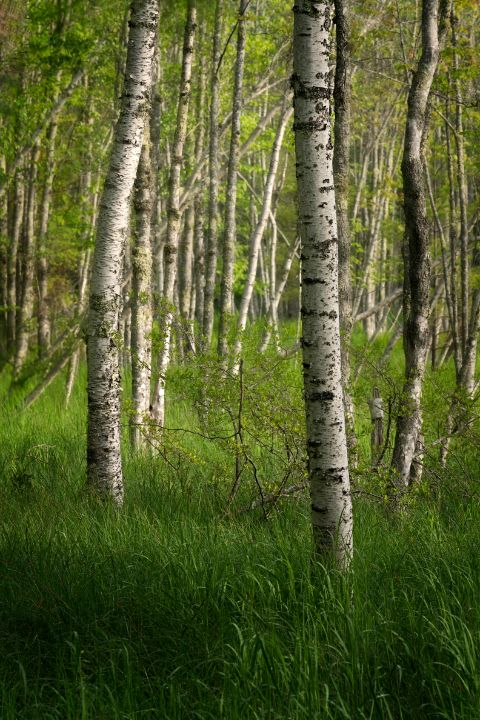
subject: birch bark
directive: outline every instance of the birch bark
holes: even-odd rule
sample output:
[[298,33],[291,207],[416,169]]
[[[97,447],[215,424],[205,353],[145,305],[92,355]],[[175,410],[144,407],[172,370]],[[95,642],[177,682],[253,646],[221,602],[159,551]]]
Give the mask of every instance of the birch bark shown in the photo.
[[347,565],[352,551],[352,514],[342,387],[338,284],[338,245],[333,177],[330,116],[329,62],[332,1],[326,0],[297,0],[294,7],[294,71],[293,80],[295,103],[294,120],[300,233],[302,241],[302,286],[303,366],[307,427],[307,437],[313,532],[316,551],[321,554],[333,552],[340,565]]
[[462,354],[465,354],[469,335],[469,239],[467,210],[468,204],[468,190],[465,171],[465,155],[463,121],[463,101],[461,85],[458,77],[459,67],[459,60],[457,48],[457,33],[458,19],[455,13],[455,4],[452,0],[450,16],[452,32],[452,43],[454,51],[454,68],[456,72],[455,85],[456,109],[455,115],[456,129],[458,193],[460,212],[460,236],[461,302],[461,328]]
[[132,0],[130,26],[124,85],[119,118],[115,130],[114,143],[99,212],[97,236],[93,262],[87,337],[88,385],[88,414],[87,469],[89,484],[103,495],[111,497],[115,503],[122,504],[124,494],[120,447],[120,375],[118,351],[118,334],[124,249],[129,228],[130,202],[140,156],[151,85],[152,67],[158,19],[158,0]]
[[22,283],[19,289],[17,284],[17,294],[20,289],[20,300],[16,320],[16,351],[14,365],[14,375],[18,376],[26,360],[29,347],[30,324],[32,319],[34,300],[34,289],[33,285],[34,273],[34,248],[35,214],[37,183],[37,166],[39,154],[39,145],[35,144],[31,153],[31,157],[28,190],[25,208],[21,264],[22,270]]
[[40,222],[38,241],[37,277],[38,309],[38,342],[40,359],[44,356],[50,345],[51,330],[47,303],[48,281],[48,263],[46,253],[46,245],[55,166],[55,144],[58,125],[56,117],[51,123],[48,129],[47,136],[46,174],[41,203]]
[[163,427],[165,419],[165,385],[167,369],[170,361],[175,282],[177,277],[177,262],[178,244],[181,225],[180,202],[180,177],[183,164],[184,148],[187,130],[188,110],[191,92],[191,80],[194,40],[196,28],[196,4],[194,0],[189,0],[184,36],[182,68],[175,134],[172,152],[172,162],[169,183],[169,193],[167,211],[167,227],[164,254],[164,286],[163,290],[164,316],[161,330],[163,340],[163,344],[159,357],[152,403],[152,414],[159,425]]
[[152,298],[152,260],[151,237],[151,219],[153,206],[152,189],[151,149],[148,128],[146,123],[143,146],[137,172],[134,204],[136,216],[136,224],[132,257],[132,325],[131,330],[132,360],[132,396],[133,410],[131,426],[131,441],[133,449],[137,451],[145,447],[145,432],[141,429],[149,414],[150,400],[151,362]]
[[[7,276],[8,233],[9,227],[9,209],[10,205],[8,195],[4,195],[0,200],[0,305],[0,369],[3,367],[8,357],[8,348],[7,325],[8,311],[7,288],[8,283]],[[0,171],[3,175],[6,171],[6,160],[4,156],[0,156]],[[0,120],[0,133],[2,128],[2,124]]]
[[22,225],[22,220],[24,212],[25,189],[23,173],[18,169],[14,177],[13,203],[11,233],[11,237],[8,251],[7,262],[7,301],[8,305],[7,326],[7,333],[10,355],[14,354],[14,349],[16,345],[17,283],[18,283],[17,272],[17,261]]
[[344,403],[349,443],[352,447],[356,444],[354,422],[354,412],[353,403],[349,387],[350,383],[350,368],[349,349],[351,332],[353,323],[352,318],[350,266],[350,231],[348,211],[350,152],[351,98],[350,0],[335,0],[336,48],[336,58],[334,88],[334,108],[335,112],[333,165],[338,238],[339,286],[339,303],[341,338],[341,354]]

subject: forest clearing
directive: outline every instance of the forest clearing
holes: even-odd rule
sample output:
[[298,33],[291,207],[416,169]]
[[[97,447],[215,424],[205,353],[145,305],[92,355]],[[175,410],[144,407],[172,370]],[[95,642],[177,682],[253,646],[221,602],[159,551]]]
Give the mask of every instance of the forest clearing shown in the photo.
[[0,0],[0,719],[5,720],[161,718],[323,720],[480,720],[480,429],[477,345],[480,322],[480,55],[477,46],[480,6],[473,0],[333,0],[269,0]]

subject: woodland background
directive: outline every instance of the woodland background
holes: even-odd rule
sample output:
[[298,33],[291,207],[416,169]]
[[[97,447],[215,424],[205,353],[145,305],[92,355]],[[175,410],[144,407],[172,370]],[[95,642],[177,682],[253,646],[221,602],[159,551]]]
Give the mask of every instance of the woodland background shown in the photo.
[[[302,388],[300,267],[291,89],[293,20],[290,3],[268,0],[238,2],[161,2],[155,84],[149,125],[152,280],[148,303],[135,281],[136,244],[144,210],[138,180],[123,268],[123,298],[117,342],[122,368],[122,449],[126,502],[119,512],[86,491],[86,398],[85,323],[97,217],[122,90],[130,9],[124,0],[2,0],[0,7],[0,405],[0,587],[0,714],[2,718],[466,718],[480,717],[480,566],[477,552],[480,543],[478,382],[475,363],[480,301],[480,59],[478,47],[479,8],[476,0],[457,0],[449,6],[440,59],[430,98],[424,155],[431,263],[428,365],[423,383],[423,433],[408,488],[392,482],[391,462],[396,423],[403,405],[404,220],[401,166],[409,89],[421,50],[421,1],[397,0],[351,2],[351,140],[348,175],[352,333],[348,338],[351,406],[350,455],[355,550],[348,573],[312,561]],[[245,33],[245,63],[239,121],[236,203],[233,207],[228,174],[239,28]],[[178,157],[179,108],[185,27],[194,4],[197,12],[183,153]],[[164,296],[169,263],[167,221],[174,170],[178,171],[178,242],[171,298]],[[132,346],[132,312],[147,305],[152,311],[145,357]],[[233,216],[233,309],[221,304],[226,274],[225,238]],[[218,130],[218,200],[212,199],[212,146]],[[142,409],[131,383],[148,369],[148,392]],[[163,368],[166,319],[172,314],[172,352]],[[374,417],[374,397],[382,399],[383,417]],[[225,357],[231,350],[236,358],[226,373]],[[212,99],[218,92],[218,110],[212,121]],[[251,252],[260,229],[256,258]],[[336,54],[332,51],[332,93]]]

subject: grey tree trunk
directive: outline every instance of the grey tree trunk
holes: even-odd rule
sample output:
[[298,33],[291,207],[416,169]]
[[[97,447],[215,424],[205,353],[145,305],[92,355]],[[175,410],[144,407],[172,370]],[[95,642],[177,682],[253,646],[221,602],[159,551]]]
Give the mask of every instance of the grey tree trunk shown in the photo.
[[184,227],[178,254],[178,276],[179,298],[179,309],[182,320],[187,321],[190,319],[190,311],[192,291],[193,267],[194,241],[195,211],[193,203],[187,210],[185,214],[185,218]]
[[447,155],[447,162],[449,185],[449,230],[450,252],[450,291],[452,314],[452,325],[451,329],[452,335],[454,357],[457,379],[458,380],[461,368],[461,330],[459,333],[459,314],[457,284],[457,241],[455,224],[456,216],[455,179],[453,156],[451,144],[450,130],[446,122],[445,131]]
[[439,58],[438,0],[423,0],[422,17],[422,54],[409,91],[407,116],[402,165],[405,223],[404,257],[405,289],[407,294],[404,300],[404,332],[405,378],[400,412],[397,421],[396,435],[392,459],[392,466],[396,472],[396,482],[403,486],[409,485],[413,461],[422,427],[421,400],[429,340],[430,284],[430,269],[429,246],[430,231],[426,208],[423,149],[426,134],[428,101]]
[[7,302],[8,306],[7,325],[7,333],[9,349],[9,355],[13,356],[16,343],[17,283],[17,259],[21,234],[24,209],[25,189],[23,176],[21,172],[17,170],[14,181],[14,190],[12,194],[13,203],[10,240],[7,258]]
[[152,402],[152,414],[158,424],[163,427],[165,419],[165,388],[166,374],[170,361],[175,285],[177,277],[177,259],[179,235],[181,226],[180,201],[180,177],[183,164],[184,147],[187,133],[188,110],[191,92],[191,78],[194,42],[196,26],[196,2],[189,0],[184,38],[182,66],[175,135],[172,151],[172,162],[169,183],[169,193],[167,211],[167,226],[164,256],[163,320],[161,330],[163,345],[159,355],[157,373]]
[[44,357],[50,345],[51,329],[47,302],[48,286],[48,262],[46,252],[46,245],[52,195],[52,190],[55,167],[55,144],[58,125],[56,117],[50,125],[47,134],[47,144],[46,173],[41,204],[40,217],[40,223],[38,240],[37,276],[38,310],[38,341],[40,358]]
[[103,495],[111,497],[115,503],[122,504],[124,493],[120,446],[120,375],[118,349],[119,312],[122,298],[122,259],[129,230],[130,202],[140,156],[149,101],[158,16],[158,0],[132,0],[130,25],[124,86],[119,117],[114,134],[114,143],[99,212],[97,236],[93,262],[87,337],[88,385],[88,414],[87,469],[89,484]]
[[307,427],[307,442],[315,550],[321,554],[333,554],[341,565],[347,565],[353,548],[352,529],[352,513],[342,386],[338,283],[338,245],[333,177],[330,114],[329,63],[332,1],[326,0],[297,0],[294,7],[294,69],[293,82],[295,102],[295,136],[300,234],[302,242],[302,284],[303,366]]
[[146,434],[142,427],[148,420],[150,401],[150,387],[152,354],[151,349],[152,315],[152,259],[151,236],[151,220],[153,204],[152,186],[151,148],[147,123],[145,130],[143,146],[137,172],[134,203],[136,219],[132,257],[132,292],[131,296],[132,312],[131,340],[132,360],[132,399],[133,411],[131,421],[131,441],[133,449],[137,451],[144,448]]
[[16,351],[14,363],[14,375],[18,376],[26,360],[29,347],[29,340],[34,303],[34,288],[33,284],[35,267],[34,260],[34,244],[36,200],[39,147],[36,143],[31,153],[31,157],[28,186],[28,190],[25,208],[21,259],[22,277],[21,287],[17,287],[17,295],[20,289],[20,299],[16,321]]
[[223,243],[223,263],[220,295],[218,353],[220,357],[225,358],[228,353],[228,344],[227,337],[229,321],[234,312],[233,301],[234,259],[235,255],[237,180],[241,125],[241,116],[243,101],[243,80],[245,59],[246,31],[245,13],[248,6],[248,0],[240,0],[237,36],[237,49],[232,107],[231,134],[228,168],[225,207],[225,223]]
[[[197,320],[198,347],[202,346],[203,338],[204,293],[205,283],[205,249],[204,226],[205,218],[204,199],[201,194],[194,202],[194,227],[192,283],[192,289],[190,307],[190,320],[192,328],[192,342],[195,342],[195,335],[193,327],[194,321]],[[198,128],[195,143],[195,163],[197,167],[202,164],[202,158],[204,154],[206,127],[208,121],[205,110],[206,106],[207,73],[204,55],[200,52],[199,63],[199,85],[196,109]],[[205,170],[202,166],[199,178],[201,185],[205,185]],[[200,34],[204,44],[205,30],[203,25]]]
[[350,153],[351,97],[350,0],[335,0],[336,48],[336,58],[334,88],[334,109],[335,113],[333,165],[338,239],[339,293],[342,375],[347,436],[350,448],[354,447],[356,443],[354,421],[354,411],[350,388],[350,367],[349,350],[352,325],[351,287],[350,270],[350,232],[348,211]]
[[457,154],[457,170],[458,192],[460,212],[460,241],[461,295],[461,328],[462,356],[466,351],[469,333],[469,241],[467,208],[468,204],[468,190],[465,169],[465,154],[463,120],[463,101],[460,81],[458,77],[459,63],[457,48],[457,31],[458,19],[455,14],[454,0],[452,0],[450,16],[452,31],[452,43],[454,50],[454,68],[457,73],[455,80],[456,111],[455,115]]

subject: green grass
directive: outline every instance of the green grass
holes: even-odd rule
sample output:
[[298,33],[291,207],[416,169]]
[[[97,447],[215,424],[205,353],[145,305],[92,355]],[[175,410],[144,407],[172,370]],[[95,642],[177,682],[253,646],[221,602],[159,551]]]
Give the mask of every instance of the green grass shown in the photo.
[[[84,492],[85,454],[85,397],[79,382],[69,411],[63,411],[61,380],[31,410],[20,415],[10,403],[3,403],[0,453],[0,720],[151,718],[330,720],[353,719],[409,720],[431,718],[474,720],[480,717],[480,501],[458,497],[454,488],[433,499],[417,498],[410,508],[392,515],[381,505],[358,499],[355,504],[355,554],[351,573],[345,578],[312,562],[308,507],[305,499],[289,501],[265,523],[258,514],[227,518],[223,512],[228,479],[211,481],[206,463],[202,472],[186,461],[178,473],[158,458],[135,459],[125,455],[126,507],[120,512],[102,506]],[[178,403],[174,422],[189,423],[188,407]],[[196,454],[201,450],[198,438],[193,440]]]

